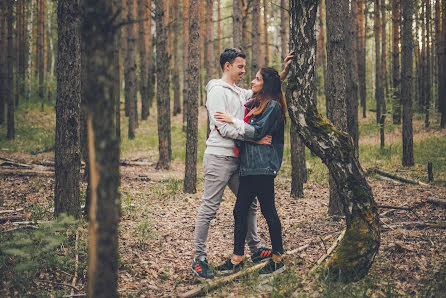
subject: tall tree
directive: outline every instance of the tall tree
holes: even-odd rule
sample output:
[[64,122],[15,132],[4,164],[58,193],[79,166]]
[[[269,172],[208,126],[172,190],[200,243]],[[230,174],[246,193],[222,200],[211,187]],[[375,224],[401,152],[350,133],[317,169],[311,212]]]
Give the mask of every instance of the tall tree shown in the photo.
[[251,15],[252,19],[252,43],[251,66],[251,76],[255,76],[255,75],[263,63],[260,50],[261,50],[260,37],[260,27],[261,21],[260,23],[261,18],[260,7],[260,0],[253,0],[252,13]]
[[[327,112],[328,119],[334,124],[336,128],[347,133],[347,114],[346,99],[347,77],[346,52],[346,31],[347,27],[345,21],[349,18],[348,9],[348,0],[335,1],[333,0],[326,0],[327,46],[327,80],[326,84]],[[342,214],[342,203],[336,189],[336,185],[332,172],[329,179],[330,189],[329,215],[338,215]]]
[[439,92],[438,96],[439,106],[439,110],[441,114],[440,127],[442,128],[446,128],[446,0],[442,0],[442,18],[441,41],[440,39],[438,54],[440,63],[439,64]]
[[37,46],[38,50],[37,57],[38,64],[39,90],[39,96],[43,101],[44,95],[44,70],[45,62],[44,64],[45,50],[45,0],[39,0],[38,21],[38,32],[37,37],[38,41]]
[[383,105],[384,101],[383,79],[382,75],[383,67],[382,69],[381,46],[381,33],[380,8],[380,0],[374,0],[374,24],[375,46],[375,90],[376,112],[376,122],[380,123],[382,113],[384,109]]
[[187,93],[189,89],[188,67],[189,55],[189,51],[187,50],[189,47],[189,0],[183,0],[183,91],[183,131],[186,132],[188,107],[187,102],[188,97]]
[[392,77],[393,87],[392,101],[393,119],[393,124],[401,124],[401,111],[400,88],[400,61],[399,63],[400,55],[400,49],[399,45],[400,41],[400,0],[392,0],[392,38],[393,36],[392,45],[392,64],[393,72],[392,70],[393,79]]
[[199,46],[200,42],[200,24],[199,22],[200,0],[190,0],[189,13],[190,11],[189,34],[189,59],[188,63],[189,81],[189,86],[187,102],[188,102],[187,129],[186,154],[184,189],[185,193],[195,193],[196,189],[197,169],[196,170],[198,141],[197,137],[198,129],[198,96],[199,74],[198,68],[200,56]]
[[168,28],[168,19],[166,13],[168,6],[168,0],[159,0],[155,2],[156,10],[155,9],[156,18],[156,56],[157,104],[158,142],[159,140],[159,159],[156,168],[159,169],[169,169],[170,156],[169,153],[171,144],[170,121],[170,88],[169,71],[168,40],[167,32]]
[[314,80],[316,40],[314,34],[314,30],[318,1],[308,1],[290,0],[290,36],[291,40],[290,47],[295,50],[296,59],[294,59],[291,68],[292,72],[290,78],[292,84],[288,84],[287,93],[290,99],[290,104],[288,108],[291,120],[297,124],[299,134],[308,148],[323,160],[332,172],[336,173],[335,180],[342,203],[346,221],[346,232],[343,239],[327,263],[328,271],[336,277],[342,272],[342,277],[347,280],[356,280],[365,276],[371,266],[378,251],[380,242],[380,232],[378,211],[371,189],[366,181],[365,174],[353,152],[353,148],[348,135],[337,129],[321,116],[317,109],[314,99],[315,84]]
[[233,46],[242,50],[243,52],[242,45],[242,39],[243,35],[242,34],[243,30],[242,15],[242,0],[233,0]]
[[357,6],[358,2],[352,1],[350,10],[348,13],[347,24],[348,28],[346,31],[346,57],[347,75],[346,96],[347,118],[347,131],[352,138],[356,154],[359,154],[359,136],[358,113],[358,70],[356,43],[358,34],[358,30],[356,20],[357,19],[356,15],[359,10]]
[[16,64],[15,70],[16,74],[15,87],[16,92],[15,93],[15,105],[18,106],[20,99],[21,93],[20,95],[21,85],[20,67],[21,59],[21,50],[23,50],[22,45],[23,34],[22,27],[23,25],[22,18],[23,0],[17,0],[16,5],[16,26],[15,30],[16,34],[15,46],[16,52],[15,54],[16,58],[15,60]]
[[[325,32],[325,22],[324,7],[323,5],[324,1],[320,1],[319,4],[319,33],[317,50],[316,55],[316,63],[322,67],[323,76],[324,84],[324,88],[326,88],[326,75],[327,71],[326,58],[326,53]],[[326,92],[326,90],[323,91]]]
[[438,109],[438,104],[439,104],[438,100],[439,84],[439,78],[440,80],[439,73],[440,62],[439,57],[439,53],[440,45],[439,47],[441,36],[441,0],[435,0],[434,9],[435,9],[434,22],[434,26],[435,30],[433,59],[434,71],[434,87],[436,84],[437,88],[437,93],[434,92],[432,98],[433,96],[433,101],[436,102],[436,106]]
[[135,138],[135,130],[137,123],[137,117],[136,109],[137,99],[136,64],[136,39],[134,27],[135,27],[134,18],[133,11],[134,13],[134,0],[127,0],[127,21],[131,24],[127,24],[128,28],[127,33],[127,50],[125,60],[125,92],[126,102],[128,102],[128,111],[129,115],[128,128],[128,138],[131,139]]
[[107,0],[83,0],[85,8],[81,28],[82,39],[86,40],[85,55],[87,63],[87,80],[84,86],[88,108],[87,118],[90,168],[91,198],[91,205],[89,211],[89,250],[88,273],[88,297],[118,297],[117,287],[118,279],[118,229],[120,213],[120,201],[119,186],[120,182],[119,165],[119,141],[115,133],[114,120],[114,102],[112,97],[114,80],[112,75],[115,69],[114,62],[114,37],[117,25],[111,1]]
[[286,8],[286,2],[288,1],[282,0],[281,0],[280,4],[281,8],[280,13],[281,20],[280,25],[280,29],[281,49],[281,58],[282,62],[286,57],[288,52],[288,36],[289,20],[289,14],[287,9]]
[[425,128],[429,127],[430,123],[430,119],[431,93],[431,46],[430,48],[431,40],[430,34],[431,30],[430,28],[431,20],[431,0],[425,0],[426,12],[426,22],[425,20],[426,28],[426,69],[425,78],[426,86],[425,109]]
[[402,57],[401,80],[401,100],[403,108],[402,118],[403,116],[402,133],[403,152],[402,161],[403,166],[414,166],[413,143],[412,112],[412,67],[413,59],[412,61],[413,45],[412,27],[413,19],[413,1],[411,0],[401,1],[402,19],[402,26],[401,30],[402,36]]
[[213,33],[213,29],[214,25],[212,15],[213,17],[213,0],[206,0],[205,3],[206,3],[205,24],[205,34],[204,39],[205,37],[206,53],[204,58],[205,60],[205,64],[206,76],[205,83],[209,82],[214,76],[214,62],[215,58],[214,53],[214,47],[213,40],[214,42]]
[[7,3],[4,1],[0,1],[0,124],[3,124],[5,121],[5,104],[7,103],[8,93],[8,89],[7,85],[8,79],[8,63],[7,56],[8,52],[7,41]]
[[[217,0],[217,35],[216,54],[217,52],[216,57],[222,52],[221,42],[222,40],[222,31],[221,8],[221,0]],[[219,70],[220,66],[219,63],[219,59],[214,59],[215,63],[215,71],[217,75],[218,78],[220,73]]]
[[[114,106],[115,122],[114,120],[116,135],[119,141],[121,137],[120,128],[120,107],[121,101],[120,103],[121,89],[121,76],[120,57],[120,53],[122,53],[120,44],[121,40],[121,30],[117,30],[114,39],[114,68],[115,66],[114,75],[114,81],[113,96]],[[113,9],[115,12],[117,22],[122,22],[122,0],[113,0],[112,5],[113,3]]]
[[81,92],[81,60],[80,37],[79,24],[80,26],[80,1],[62,0],[57,2],[58,38],[57,83],[56,112],[55,162],[55,183],[54,212],[56,217],[63,213],[76,217],[80,217],[80,114]]
[[358,9],[356,16],[356,25],[358,29],[358,34],[356,43],[358,66],[358,74],[359,86],[360,102],[362,109],[362,115],[365,119],[367,115],[366,90],[366,66],[365,27],[365,17],[364,0],[352,0],[358,4],[356,6]]
[[140,75],[139,86],[141,98],[141,119],[146,120],[148,116],[148,81],[147,75],[148,71],[147,64],[148,59],[146,51],[147,50],[146,39],[145,35],[151,32],[145,32],[145,23],[148,16],[147,11],[146,4],[147,0],[138,0],[138,38],[138,43],[140,67],[139,71]]
[[174,100],[173,115],[181,113],[180,89],[179,74],[180,70],[179,69],[179,63],[176,62],[179,61],[178,40],[180,35],[179,26],[179,8],[176,3],[172,3],[173,15],[172,25],[173,27],[173,45],[172,43],[173,50],[172,54],[174,63],[173,64],[173,73],[172,77],[174,89]]
[[382,71],[381,69],[382,77],[382,84],[384,88],[386,96],[388,93],[388,87],[387,66],[387,49],[386,18],[386,0],[380,0],[381,18],[381,63]]
[[13,46],[13,33],[14,17],[13,12],[14,0],[7,0],[7,63],[7,139],[15,139],[14,105],[13,78],[14,53]]
[[268,26],[268,0],[263,0],[263,9],[264,7],[263,14],[263,22],[264,30],[263,28],[264,36],[264,65],[268,66],[269,64],[269,45]]

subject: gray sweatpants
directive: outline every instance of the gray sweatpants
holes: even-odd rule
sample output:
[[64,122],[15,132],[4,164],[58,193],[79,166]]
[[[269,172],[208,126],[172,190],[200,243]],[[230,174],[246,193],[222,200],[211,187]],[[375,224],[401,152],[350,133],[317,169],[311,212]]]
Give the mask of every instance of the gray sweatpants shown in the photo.
[[[209,154],[205,154],[203,161],[205,179],[204,184],[204,190],[202,198],[202,203],[196,221],[194,237],[195,253],[195,258],[206,257],[206,244],[210,222],[215,217],[220,205],[224,190],[227,184],[236,196],[239,185],[239,177],[238,173],[239,161],[237,157],[224,156]],[[260,241],[257,235],[257,222],[256,218],[257,200],[254,200],[249,210],[247,223],[248,227],[246,240],[251,251],[255,253],[260,246]]]

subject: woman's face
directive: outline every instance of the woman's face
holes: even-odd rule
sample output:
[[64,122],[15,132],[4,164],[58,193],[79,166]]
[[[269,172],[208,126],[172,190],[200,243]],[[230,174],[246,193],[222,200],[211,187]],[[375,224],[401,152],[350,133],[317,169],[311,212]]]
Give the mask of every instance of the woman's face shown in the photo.
[[259,92],[263,87],[264,82],[261,74],[260,71],[258,71],[255,78],[251,83],[252,84],[252,88],[251,88],[254,94]]

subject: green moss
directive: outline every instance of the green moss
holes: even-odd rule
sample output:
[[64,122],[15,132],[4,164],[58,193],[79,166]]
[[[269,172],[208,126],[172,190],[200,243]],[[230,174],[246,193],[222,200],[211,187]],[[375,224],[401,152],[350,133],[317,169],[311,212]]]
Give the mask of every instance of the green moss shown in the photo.
[[[377,252],[379,241],[372,230],[369,229],[369,225],[362,218],[355,218],[351,225],[347,230],[344,238],[339,246],[331,258],[327,263],[326,269],[334,279],[341,277],[342,280],[347,282],[359,280],[367,274],[371,264],[371,260]],[[366,214],[366,216],[373,216],[370,214]]]

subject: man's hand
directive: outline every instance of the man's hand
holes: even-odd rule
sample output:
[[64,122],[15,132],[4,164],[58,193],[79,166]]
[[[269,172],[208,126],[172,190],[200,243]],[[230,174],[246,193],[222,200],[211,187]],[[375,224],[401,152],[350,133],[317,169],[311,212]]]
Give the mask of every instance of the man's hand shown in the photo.
[[280,79],[283,81],[286,77],[288,74],[291,62],[292,62],[292,58],[294,57],[294,50],[291,50],[287,56],[284,60],[284,68],[280,74]]
[[272,142],[272,137],[271,135],[267,135],[261,139],[257,141],[254,142],[257,144],[270,145]]

